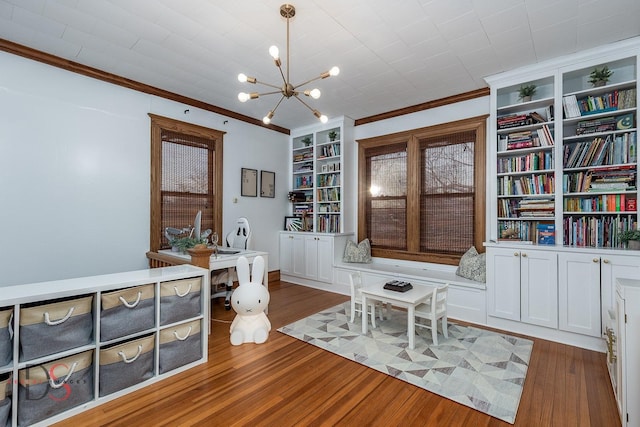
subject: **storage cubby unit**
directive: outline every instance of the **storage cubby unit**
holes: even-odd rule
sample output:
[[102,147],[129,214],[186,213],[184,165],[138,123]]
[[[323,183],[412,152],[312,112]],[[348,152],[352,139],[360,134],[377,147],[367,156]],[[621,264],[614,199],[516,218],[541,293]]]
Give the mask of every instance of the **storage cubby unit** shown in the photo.
[[4,287],[0,299],[0,426],[48,425],[207,361],[209,278],[209,271],[189,264],[169,267]]
[[[496,199],[498,239],[511,241],[538,242],[539,230],[554,230],[556,181],[555,170],[555,114],[554,99],[555,77],[545,76],[522,83],[513,84],[497,89],[495,117],[496,137],[495,141],[497,189]],[[531,100],[523,101],[520,97],[520,89],[525,86],[535,86],[536,91]],[[541,239],[540,243],[550,243]]]
[[[563,244],[567,246],[584,247],[604,247],[619,248],[624,246],[618,233],[636,227],[638,191],[637,185],[637,58],[636,56],[591,65],[564,73],[562,100],[564,117],[563,122],[562,165],[563,174],[562,198],[562,215]],[[604,86],[594,86],[588,80],[593,69],[607,67],[613,74]]]
[[343,118],[322,125],[304,128],[292,131],[291,145],[292,149],[292,210],[291,214],[301,218],[299,229],[288,231],[298,231],[322,233],[342,233],[345,229],[345,198],[352,197],[350,190],[345,184],[343,166],[349,157],[353,142],[351,140],[353,121]]

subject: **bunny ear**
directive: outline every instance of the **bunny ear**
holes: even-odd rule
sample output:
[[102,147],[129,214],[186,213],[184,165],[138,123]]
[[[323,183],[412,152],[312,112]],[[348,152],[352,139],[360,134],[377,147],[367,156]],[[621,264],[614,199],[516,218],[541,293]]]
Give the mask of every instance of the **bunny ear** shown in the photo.
[[242,256],[238,258],[236,268],[237,275],[239,284],[244,284],[250,282],[249,271],[249,263],[246,257]]
[[264,269],[265,264],[263,256],[255,256],[252,267],[252,282],[257,283],[263,283]]

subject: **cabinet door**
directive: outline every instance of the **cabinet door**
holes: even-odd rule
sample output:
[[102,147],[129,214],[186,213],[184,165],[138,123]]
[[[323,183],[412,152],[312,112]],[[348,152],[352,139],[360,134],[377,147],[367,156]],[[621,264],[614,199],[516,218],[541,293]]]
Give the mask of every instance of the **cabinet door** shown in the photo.
[[314,236],[306,236],[304,240],[304,277],[309,279],[316,280],[318,276],[318,245],[317,241],[318,237]]
[[280,234],[280,272],[287,275],[292,274],[293,260],[293,253],[294,236],[291,234]]
[[306,256],[305,252],[306,248],[306,239],[303,235],[293,234],[293,241],[292,268],[292,275],[300,277],[304,277],[306,270],[305,258]]
[[640,258],[636,251],[633,255],[628,256],[624,255],[609,255],[600,257],[601,275],[601,285],[602,317],[603,323],[602,330],[605,331],[607,327],[612,327],[609,323],[607,310],[613,310],[615,306],[616,278],[640,279]]
[[520,258],[521,266],[521,321],[532,324],[553,328],[558,328],[558,298],[557,257],[555,252],[551,251],[529,250],[522,250]]
[[487,248],[487,282],[488,304],[488,314],[492,316],[519,321],[520,319],[520,252],[518,248]]
[[328,283],[333,283],[333,258],[334,254],[333,245],[333,237],[323,236],[319,236],[317,239],[317,280]]
[[559,287],[558,291],[559,305],[559,328],[563,330],[597,337],[601,335],[600,274],[600,259],[596,255],[575,253],[559,253]]
[[616,319],[617,324],[615,328],[617,332],[616,343],[616,355],[617,359],[615,368],[616,372],[615,391],[615,396],[618,409],[622,419],[625,420],[624,414],[626,414],[625,395],[625,390],[624,386],[626,382],[624,365],[626,362],[625,347],[624,349],[626,328],[625,319],[625,302],[618,293],[617,294],[614,289],[615,296],[614,303],[616,307]]

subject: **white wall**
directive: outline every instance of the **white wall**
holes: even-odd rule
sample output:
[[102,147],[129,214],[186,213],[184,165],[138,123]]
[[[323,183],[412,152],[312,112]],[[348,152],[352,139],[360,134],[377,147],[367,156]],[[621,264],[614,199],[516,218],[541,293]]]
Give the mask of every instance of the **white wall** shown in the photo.
[[[278,231],[288,208],[287,193],[288,136],[205,111],[89,78],[6,53],[0,52],[0,225],[0,286],[140,269],[148,267],[145,254],[149,246],[150,112],[156,114],[225,131],[224,148],[224,234],[234,225],[236,216],[248,216],[254,232],[253,248],[270,252],[269,270],[279,270]],[[276,171],[276,199],[240,197],[240,167]]]

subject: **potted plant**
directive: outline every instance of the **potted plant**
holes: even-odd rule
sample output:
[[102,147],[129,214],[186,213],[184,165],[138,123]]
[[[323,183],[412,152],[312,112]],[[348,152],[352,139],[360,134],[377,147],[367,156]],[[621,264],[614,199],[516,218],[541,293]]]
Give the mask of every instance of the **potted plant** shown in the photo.
[[628,249],[640,250],[640,230],[636,229],[627,230],[622,232],[619,237],[622,242],[627,244]]
[[536,93],[536,85],[532,84],[530,85],[520,86],[520,87],[518,91],[519,95],[519,99],[522,99],[523,102],[526,102],[531,101],[532,96]]
[[186,253],[187,249],[192,248],[199,244],[206,244],[206,239],[199,239],[189,236],[184,237],[180,237],[170,240],[169,243],[171,246],[173,251],[177,252]]
[[609,70],[608,66],[606,65],[601,68],[595,68],[591,71],[589,81],[594,87],[604,86],[609,80],[613,73],[613,71]]
[[329,140],[331,141],[335,141],[337,137],[337,133],[334,131],[330,131],[328,134]]
[[306,147],[312,144],[312,140],[311,138],[307,136],[308,137],[303,138],[301,141],[304,145]]

